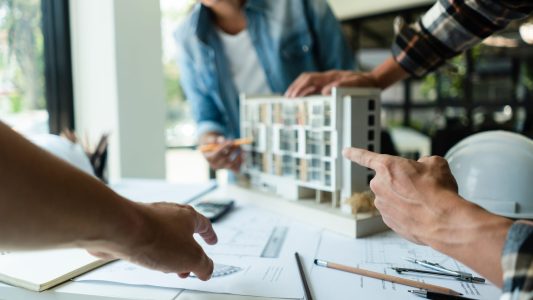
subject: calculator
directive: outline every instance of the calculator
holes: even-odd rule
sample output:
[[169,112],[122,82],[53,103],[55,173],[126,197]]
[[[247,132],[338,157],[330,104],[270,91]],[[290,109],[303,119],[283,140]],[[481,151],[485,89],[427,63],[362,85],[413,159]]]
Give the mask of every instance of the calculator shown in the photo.
[[205,199],[207,200],[202,200],[193,204],[192,205],[198,212],[208,218],[211,222],[215,222],[231,210],[234,206],[235,201],[231,199]]

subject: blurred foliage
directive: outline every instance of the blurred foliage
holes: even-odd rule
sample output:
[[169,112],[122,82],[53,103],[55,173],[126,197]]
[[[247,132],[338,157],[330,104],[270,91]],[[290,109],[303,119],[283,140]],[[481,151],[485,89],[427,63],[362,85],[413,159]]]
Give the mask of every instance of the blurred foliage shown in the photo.
[[[166,100],[170,110],[181,109],[182,105],[178,104],[184,102],[185,96],[180,85],[179,69],[175,60],[176,54],[174,45],[169,45],[164,42],[163,45],[163,63],[166,91]],[[161,0],[162,8],[162,25],[171,28],[163,28],[163,34],[173,34],[174,32],[190,11],[196,1],[192,0],[182,0],[179,4],[174,2],[174,0]],[[169,36],[163,36],[164,41],[174,41],[173,37]],[[176,112],[171,112],[169,117],[173,118],[180,114]]]
[[16,92],[15,92],[10,95],[9,96],[11,111],[13,113],[18,113],[22,112],[23,106],[23,100],[20,94]]
[[431,74],[426,75],[420,87],[420,91],[421,95],[428,99],[432,98],[432,93],[436,93],[437,85],[437,75],[434,73],[429,73]]
[[178,67],[175,62],[164,63],[164,71],[166,90],[166,98],[168,104],[174,104],[177,102],[182,102],[185,97],[179,81],[180,80]]
[[[424,77],[422,86],[421,87],[421,94],[427,98],[431,98],[432,94],[436,92],[442,99],[458,99],[456,100],[464,99],[464,84],[467,66],[466,55],[464,53],[451,59],[442,67],[438,71],[431,73]],[[473,60],[474,65],[481,55],[481,51],[482,45],[477,45],[471,49],[472,60]],[[440,88],[437,92],[437,80],[440,80]]]
[[13,95],[9,96],[12,112],[20,112],[25,110],[44,109],[46,105],[44,90],[44,43],[41,28],[41,4],[40,0],[0,0],[0,40],[7,42],[7,50],[0,48],[0,73],[4,73],[3,80],[9,80],[3,85],[14,89],[6,92]]
[[523,73],[521,77],[522,78],[522,82],[523,84],[526,88],[528,90],[531,92],[533,92],[533,67],[530,63],[529,65],[525,65],[523,69]]

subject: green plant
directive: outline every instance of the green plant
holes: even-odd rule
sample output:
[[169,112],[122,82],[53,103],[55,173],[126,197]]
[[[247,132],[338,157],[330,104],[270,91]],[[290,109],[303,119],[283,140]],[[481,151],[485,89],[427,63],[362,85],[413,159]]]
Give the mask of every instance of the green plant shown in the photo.
[[10,95],[9,95],[8,99],[9,98],[11,110],[12,113],[18,113],[22,112],[23,108],[23,101],[22,96],[18,93],[14,93]]
[[0,0],[0,12],[3,16],[0,19],[0,32],[7,36],[8,51],[7,56],[2,58],[2,68],[8,68],[12,69],[11,85],[15,87],[20,100],[15,101],[17,110],[32,109],[41,109],[45,107],[44,92],[44,75],[43,38],[41,30],[41,9],[40,0]]

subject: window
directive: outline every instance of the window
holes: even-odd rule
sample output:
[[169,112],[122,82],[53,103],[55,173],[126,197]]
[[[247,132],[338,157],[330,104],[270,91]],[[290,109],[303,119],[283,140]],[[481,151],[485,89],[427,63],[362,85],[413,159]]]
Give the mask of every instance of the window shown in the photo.
[[16,0],[10,1],[0,0],[0,119],[19,131],[30,133],[45,133],[49,131],[45,92],[44,67],[44,39],[41,25],[42,17],[40,0]]
[[174,37],[174,33],[180,24],[187,15],[195,1],[160,0],[162,15],[161,25],[162,29],[163,49],[163,63],[166,88],[167,116],[166,129],[167,145],[171,147],[182,147],[195,145],[195,137],[196,125],[192,118],[190,107],[180,86],[180,80],[178,67],[176,61],[176,43]]
[[71,56],[70,52],[70,40],[69,11],[68,0],[0,0],[0,119],[13,127],[17,131],[28,134],[44,133],[49,132],[58,133],[65,128],[74,129],[74,123]]
[[191,109],[180,86],[180,80],[178,67],[176,61],[177,49],[174,34],[180,24],[185,18],[196,1],[188,0],[160,0],[161,14],[161,18],[164,78],[165,78],[166,90],[167,111],[166,116],[166,135],[167,151],[166,155],[167,173],[167,179],[171,181],[180,182],[201,182],[209,179],[209,170],[208,165],[201,153],[193,149],[196,142],[196,125],[192,117]]

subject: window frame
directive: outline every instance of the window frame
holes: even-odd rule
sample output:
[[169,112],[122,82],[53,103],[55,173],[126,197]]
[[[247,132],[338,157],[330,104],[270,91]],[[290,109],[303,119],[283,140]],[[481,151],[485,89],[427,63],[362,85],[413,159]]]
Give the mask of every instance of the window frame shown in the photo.
[[75,130],[74,115],[74,100],[70,27],[69,0],[41,0],[42,22],[42,30],[44,41],[44,61],[45,93],[47,109],[49,116],[49,127],[50,133],[58,134],[65,129]]

